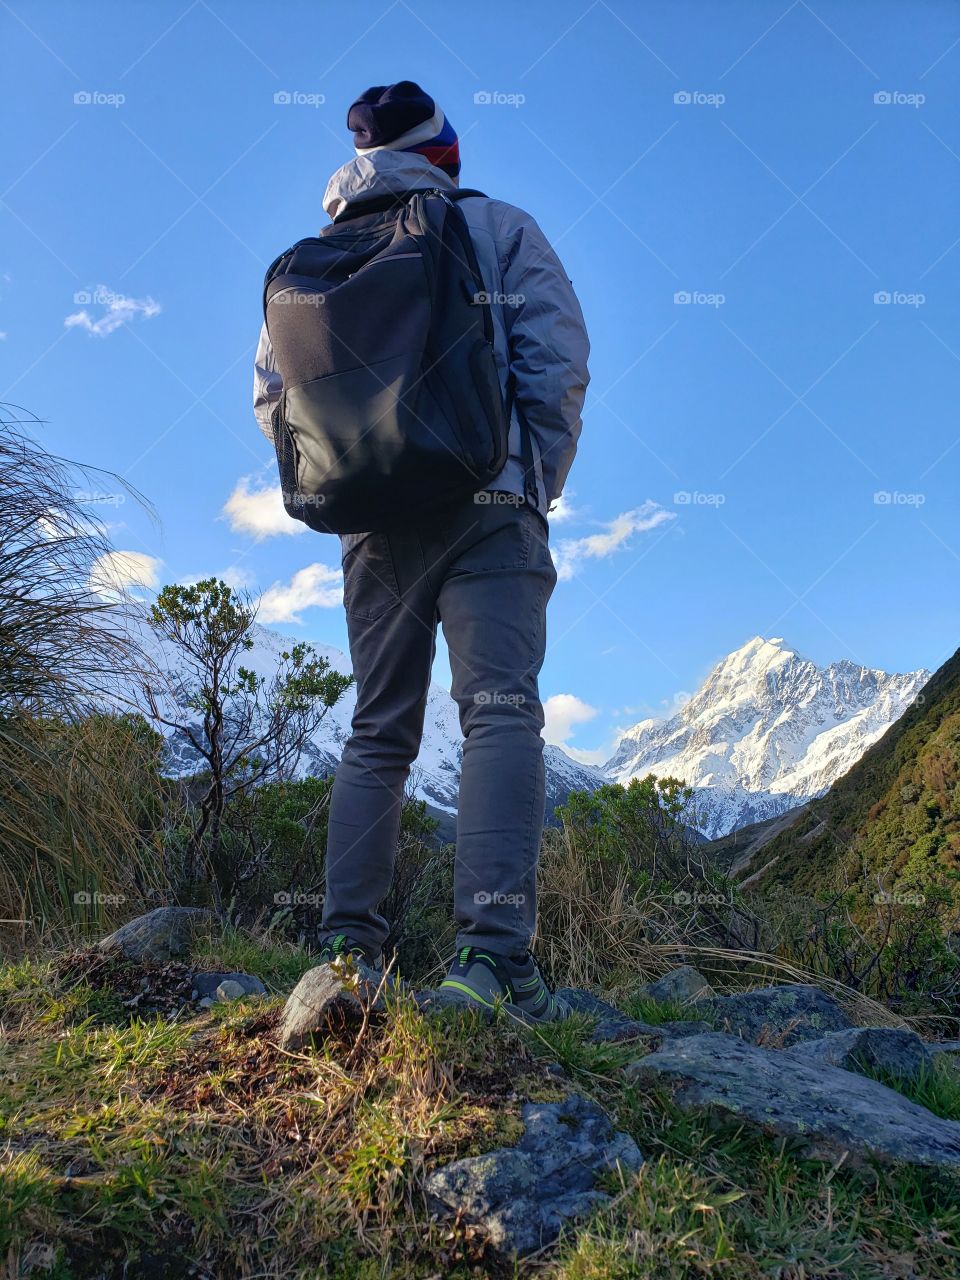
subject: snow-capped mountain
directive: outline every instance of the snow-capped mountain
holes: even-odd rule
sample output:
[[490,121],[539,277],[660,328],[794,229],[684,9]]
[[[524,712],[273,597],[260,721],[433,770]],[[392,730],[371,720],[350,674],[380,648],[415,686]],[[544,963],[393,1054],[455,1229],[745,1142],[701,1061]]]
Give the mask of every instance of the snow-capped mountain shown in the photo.
[[[441,835],[452,838],[462,758],[462,741],[456,705],[446,688],[433,683],[429,690],[421,750],[411,771],[410,788],[418,799],[425,800],[441,821]],[[306,745],[299,772],[323,775],[334,770],[350,732],[350,723],[356,700],[356,692],[352,686],[325,716],[312,740]],[[606,780],[596,769],[578,762],[554,745],[545,746],[547,817],[549,821],[557,804],[562,803],[573,789],[591,790]],[[243,665],[267,677],[275,671],[279,652],[289,649],[296,641],[257,623],[252,629],[253,648],[243,656]],[[176,670],[177,652],[147,626],[145,613],[129,609],[126,616],[147,655],[160,671]],[[184,739],[168,738],[169,759],[177,771],[189,772],[197,765],[192,749]],[[351,668],[349,657],[335,647],[313,643],[317,655],[326,659],[333,669],[349,675]]]
[[620,736],[614,756],[602,767],[608,780],[622,782],[650,773],[680,778],[694,788],[700,829],[713,839],[738,827],[777,815],[826,791],[904,711],[930,676],[926,670],[894,675],[843,660],[821,667],[787,647],[782,639],[763,639],[759,635],[721,661],[681,711],[666,720],[644,719]]
[[[820,668],[785,645],[784,640],[755,637],[716,666],[695,695],[672,718],[643,720],[621,735],[613,757],[600,769],[580,763],[557,746],[546,745],[547,820],[572,790],[591,790],[605,782],[624,782],[650,774],[679,777],[695,789],[696,824],[704,835],[714,839],[744,825],[773,817],[825,792],[905,710],[930,676],[925,670],[896,675],[841,661]],[[452,837],[462,758],[462,741],[455,704],[446,689],[434,683],[429,691],[421,751],[411,773],[411,790],[440,817],[442,836]],[[349,734],[356,693],[351,688],[326,716],[303,754],[300,772],[322,774],[333,771]],[[267,676],[275,670],[278,654],[295,641],[258,623],[253,629],[254,646],[244,657],[244,664]],[[161,670],[173,670],[178,656],[147,626],[145,610],[128,613],[147,653]],[[187,772],[196,766],[188,744],[170,738],[169,751],[174,767]],[[350,673],[349,658],[337,648],[315,644],[314,649],[338,671]]]

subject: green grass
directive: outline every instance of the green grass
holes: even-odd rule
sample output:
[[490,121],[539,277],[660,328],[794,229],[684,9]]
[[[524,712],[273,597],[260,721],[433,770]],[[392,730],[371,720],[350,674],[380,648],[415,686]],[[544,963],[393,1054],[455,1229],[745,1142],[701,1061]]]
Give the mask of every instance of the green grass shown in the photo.
[[642,995],[635,994],[627,996],[622,1002],[623,1011],[630,1016],[653,1025],[658,1025],[672,1021],[709,1021],[702,1005],[677,1001],[658,1001]]
[[902,1093],[911,1100],[925,1107],[936,1115],[949,1120],[960,1121],[960,1068],[944,1060],[935,1060],[932,1066],[921,1071],[916,1079],[908,1080],[875,1071],[864,1071],[865,1074]]
[[[539,1276],[555,1280],[686,1280],[698,1277],[879,1280],[883,1277],[953,1280],[960,1270],[960,1186],[956,1178],[909,1170],[829,1169],[781,1143],[679,1113],[666,1091],[625,1085],[622,1068],[649,1044],[592,1044],[586,1016],[543,1028],[520,1029],[503,1018],[488,1026],[471,1010],[425,1019],[407,997],[395,996],[361,1036],[333,1037],[309,1052],[286,1055],[274,1048],[280,997],[229,1003],[198,1014],[145,1016],[109,1005],[109,991],[72,983],[55,964],[0,968],[5,1036],[0,1041],[0,1252],[11,1276],[118,1278],[128,1256],[135,1275],[177,1278],[194,1264],[219,1277],[328,1275],[348,1280]],[[516,1266],[496,1260],[475,1232],[430,1221],[421,1196],[422,1177],[433,1165],[517,1141],[523,1100],[560,1098],[573,1089],[595,1098],[638,1143],[647,1160],[639,1176],[603,1179],[612,1201],[539,1258]],[[203,959],[261,974],[276,992],[292,985],[309,958],[297,950],[231,934]],[[904,1090],[939,1114],[958,1119],[958,1073],[945,1066]]]
[[228,930],[194,956],[195,968],[202,970],[225,972],[248,972],[260,977],[270,991],[288,992],[315,961],[305,949],[285,941],[251,937],[235,930]]

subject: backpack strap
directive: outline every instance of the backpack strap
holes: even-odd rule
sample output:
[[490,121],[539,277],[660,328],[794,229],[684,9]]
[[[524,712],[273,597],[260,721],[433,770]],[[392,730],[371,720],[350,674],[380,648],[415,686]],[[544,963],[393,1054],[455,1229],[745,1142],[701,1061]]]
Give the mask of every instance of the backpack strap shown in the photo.
[[[383,212],[399,206],[416,194],[429,194],[435,189],[429,188],[419,188],[380,197],[375,197],[349,205],[332,220],[337,225],[343,222],[374,213]],[[455,201],[469,197],[485,197],[485,193],[475,189],[467,188],[441,192],[450,200]]]
[[530,428],[516,398],[515,376],[511,370],[508,376],[505,405],[509,421],[512,417],[512,413],[515,408],[519,428],[524,480],[524,497],[529,504],[539,510],[539,497],[536,479],[536,472]]

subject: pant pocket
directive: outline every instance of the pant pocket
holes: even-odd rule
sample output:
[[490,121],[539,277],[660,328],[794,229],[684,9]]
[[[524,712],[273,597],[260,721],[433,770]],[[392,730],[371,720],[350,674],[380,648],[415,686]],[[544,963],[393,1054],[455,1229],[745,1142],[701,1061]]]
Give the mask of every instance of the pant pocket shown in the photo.
[[457,531],[464,549],[451,566],[450,573],[479,573],[503,569],[525,569],[530,559],[533,534],[531,523],[523,508],[513,501],[509,503],[492,501],[488,503],[475,503],[467,518],[469,527],[461,534]]
[[348,615],[369,620],[376,620],[401,601],[397,576],[388,535],[378,533],[369,533],[344,546],[342,563],[344,576],[344,607]]

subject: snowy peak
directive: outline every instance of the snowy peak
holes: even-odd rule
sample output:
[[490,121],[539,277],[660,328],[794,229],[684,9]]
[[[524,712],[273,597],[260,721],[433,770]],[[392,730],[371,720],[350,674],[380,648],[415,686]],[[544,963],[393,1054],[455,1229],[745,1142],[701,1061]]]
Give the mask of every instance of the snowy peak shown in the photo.
[[642,721],[622,735],[613,756],[603,768],[609,778],[621,782],[650,773],[679,777],[694,788],[703,831],[712,837],[725,834],[736,826],[772,816],[823,793],[901,715],[930,675],[924,670],[895,675],[842,660],[821,668],[777,638],[756,636],[717,664],[693,697],[670,719]]
[[766,640],[758,635],[722,660],[711,672],[699,690],[681,710],[680,715],[688,721],[695,719],[706,709],[711,707],[718,713],[724,708],[731,708],[754,698],[773,695],[783,683],[786,675],[807,662],[778,639]]
[[[694,696],[670,718],[642,720],[620,736],[613,757],[600,769],[581,764],[556,746],[546,746],[547,819],[572,790],[592,790],[606,781],[624,782],[649,773],[680,778],[694,788],[699,827],[713,838],[745,824],[774,816],[825,792],[906,709],[929,677],[925,670],[895,675],[842,660],[820,667],[785,644],[784,639],[755,636],[716,664]],[[410,777],[416,795],[451,820],[456,811],[462,755],[462,738],[455,704],[446,689],[433,684],[429,691],[422,747]],[[300,765],[304,771],[322,774],[335,768],[350,732],[356,690],[351,688],[322,722]],[[294,642],[279,633],[256,624],[245,664],[266,675],[274,671],[278,655]],[[178,657],[149,627],[145,610],[132,610],[129,619],[160,669],[175,670]],[[172,738],[167,742],[175,768],[187,772],[196,766],[185,743]],[[314,647],[338,671],[349,673],[350,661],[340,650],[319,644]]]

